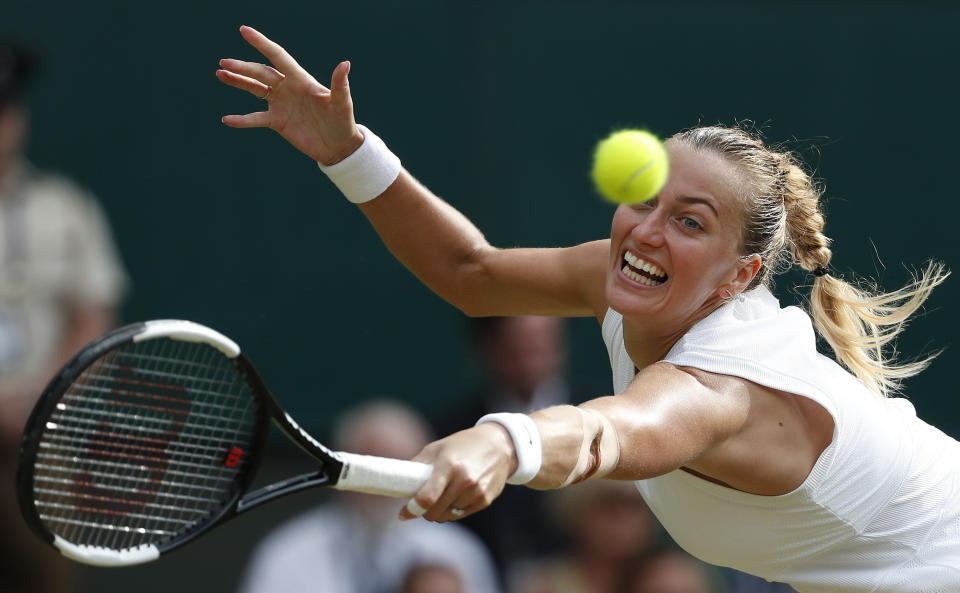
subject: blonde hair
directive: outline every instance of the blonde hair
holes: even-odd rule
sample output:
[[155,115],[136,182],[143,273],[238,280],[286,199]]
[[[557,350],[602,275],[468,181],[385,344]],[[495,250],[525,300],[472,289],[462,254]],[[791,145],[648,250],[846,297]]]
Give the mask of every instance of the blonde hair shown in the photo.
[[830,239],[823,234],[825,220],[820,205],[822,189],[801,166],[797,158],[788,152],[768,148],[761,139],[740,128],[706,126],[680,132],[673,138],[695,149],[714,151],[736,166],[744,178],[745,226],[742,249],[744,255],[759,254],[762,259],[761,267],[748,289],[761,284],[770,286],[773,274],[784,272],[795,263],[815,275],[808,305],[816,329],[832,348],[838,360],[870,389],[885,396],[898,390],[901,380],[921,372],[937,354],[906,363],[895,362],[896,352],[891,344],[904,328],[906,320],[923,305],[933,288],[943,282],[949,274],[941,263],[931,261],[920,275],[901,289],[885,293],[870,285],[855,286],[829,273],[828,268],[831,260]]

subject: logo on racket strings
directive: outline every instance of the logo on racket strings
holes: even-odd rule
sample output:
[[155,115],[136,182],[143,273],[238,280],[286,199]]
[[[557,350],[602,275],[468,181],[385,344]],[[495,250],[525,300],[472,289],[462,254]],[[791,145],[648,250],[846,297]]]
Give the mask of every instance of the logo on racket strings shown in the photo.
[[73,495],[75,505],[79,510],[99,515],[126,516],[140,511],[153,502],[161,488],[171,460],[168,447],[179,435],[189,413],[190,402],[183,386],[160,382],[146,381],[135,378],[130,367],[120,366],[114,376],[106,396],[116,421],[102,420],[97,423],[88,441],[84,457],[86,466],[75,483]]
[[240,462],[243,456],[244,452],[241,448],[234,446],[227,454],[224,463],[225,466],[229,468],[233,468],[237,466]]

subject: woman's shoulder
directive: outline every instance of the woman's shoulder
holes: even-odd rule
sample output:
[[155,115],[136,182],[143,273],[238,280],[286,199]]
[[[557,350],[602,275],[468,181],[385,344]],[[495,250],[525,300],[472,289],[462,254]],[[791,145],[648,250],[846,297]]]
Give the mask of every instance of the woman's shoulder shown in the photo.
[[693,367],[712,373],[740,378],[776,391],[801,395],[812,399],[827,409],[833,417],[838,415],[832,392],[856,390],[856,380],[833,361],[818,352],[816,346],[816,334],[809,316],[797,307],[781,307],[777,299],[764,287],[737,298],[722,307],[693,327],[672,347],[663,360],[682,367]]
[[767,288],[761,286],[733,299],[696,324],[681,337],[668,354],[666,359],[693,350],[738,354],[750,358],[763,358],[767,355],[790,349],[798,349],[812,355],[816,350],[816,337],[810,317],[801,309],[795,306],[781,307],[780,302]]
[[782,307],[778,298],[765,286],[759,286],[734,298],[695,325],[692,330],[701,330],[712,327],[724,325],[738,325],[747,327],[753,324],[759,326],[772,323],[810,324],[810,317],[801,309],[794,306]]

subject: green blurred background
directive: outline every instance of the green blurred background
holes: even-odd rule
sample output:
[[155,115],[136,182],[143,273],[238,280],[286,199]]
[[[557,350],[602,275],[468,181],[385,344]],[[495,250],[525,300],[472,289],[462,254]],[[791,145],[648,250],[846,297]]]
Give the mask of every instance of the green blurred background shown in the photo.
[[[309,428],[323,435],[340,409],[377,393],[399,396],[430,416],[440,414],[480,380],[470,357],[469,328],[462,315],[429,292],[389,256],[360,213],[346,202],[310,161],[267,130],[232,130],[219,123],[220,115],[258,110],[262,103],[215,81],[219,57],[257,58],[236,30],[249,23],[281,43],[323,82],[340,59],[352,60],[351,82],[358,120],[375,130],[424,183],[469,215],[497,246],[560,246],[606,236],[613,209],[595,198],[587,174],[592,145],[616,126],[645,126],[663,135],[700,123],[754,121],[770,140],[797,149],[827,186],[828,234],[834,238],[835,267],[843,273],[873,277],[888,289],[900,286],[931,257],[958,268],[956,156],[960,9],[953,3],[911,2],[405,2],[171,2],[144,4],[111,0],[93,3],[5,1],[0,19],[0,34],[29,42],[41,55],[42,73],[30,93],[33,115],[30,155],[35,164],[71,175],[98,195],[108,212],[134,287],[123,313],[124,321],[168,317],[192,319],[221,330],[242,344],[282,403]],[[230,591],[253,541],[288,508],[262,511],[156,566],[115,571],[88,570],[85,583],[89,591],[164,590],[174,586]],[[960,406],[950,369],[960,364],[956,348],[958,282],[953,279],[937,291],[899,346],[907,356],[947,348],[931,369],[905,386],[921,415],[954,434],[960,433]],[[572,381],[589,394],[611,391],[606,355],[594,320],[581,319],[572,324]],[[793,287],[810,279],[789,274],[778,281],[779,296],[795,302]]]

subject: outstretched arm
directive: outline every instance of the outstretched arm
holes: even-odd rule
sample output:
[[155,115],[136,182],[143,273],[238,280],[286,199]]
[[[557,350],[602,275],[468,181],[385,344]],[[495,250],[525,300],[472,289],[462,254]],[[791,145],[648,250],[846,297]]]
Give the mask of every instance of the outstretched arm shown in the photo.
[[[399,176],[379,197],[359,206],[392,253],[434,292],[470,315],[503,315],[542,314],[572,316],[604,315],[603,283],[608,253],[608,241],[596,241],[565,249],[497,249],[488,243],[479,230],[462,214],[417,182],[408,172],[401,170]],[[352,154],[366,140],[355,122],[348,78],[350,62],[340,62],[333,72],[329,88],[318,82],[280,46],[250,27],[241,27],[241,35],[270,61],[272,65],[229,59],[221,60],[217,76],[220,81],[267,100],[267,111],[223,117],[224,124],[238,128],[265,127],[273,129],[304,154],[324,165],[332,165]]]
[[381,197],[360,207],[393,255],[434,292],[470,316],[503,315],[602,316],[606,309],[603,291],[605,266],[609,251],[609,240],[599,240],[567,248],[521,248],[501,249],[491,246],[476,227],[456,209],[430,192],[405,171],[401,171],[399,178]]
[[[626,480],[644,479],[661,475],[682,467],[699,467],[745,428],[750,408],[750,397],[739,380],[733,379],[714,382],[699,374],[663,362],[643,369],[625,392],[619,395],[599,398],[577,406],[555,406],[531,414],[541,439],[543,460],[540,470],[527,486],[539,489],[557,488],[586,479],[603,477]],[[468,514],[485,508],[500,494],[508,477],[517,470],[518,460],[513,440],[504,427],[488,422],[428,445],[415,459],[433,464],[435,468],[431,478],[415,496],[415,504],[426,510],[425,518],[440,521],[458,518],[450,509],[462,509]],[[401,519],[414,517],[408,509],[403,509]]]

